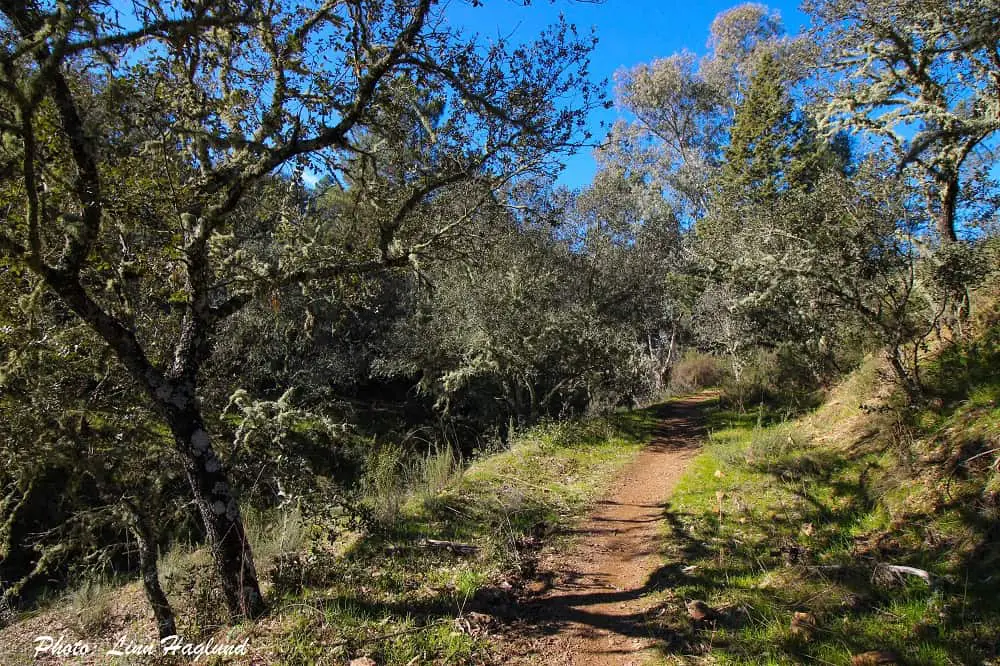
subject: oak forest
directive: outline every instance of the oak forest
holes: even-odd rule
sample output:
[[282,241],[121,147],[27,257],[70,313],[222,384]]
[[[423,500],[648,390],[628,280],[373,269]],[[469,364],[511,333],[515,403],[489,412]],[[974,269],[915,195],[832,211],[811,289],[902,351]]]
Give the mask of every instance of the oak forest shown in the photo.
[[[602,33],[645,10],[616,0],[0,0],[0,661],[4,664],[687,664],[1000,664],[1000,4],[992,0],[805,0],[793,25],[765,4],[734,4],[683,37],[692,46],[613,65],[608,79]],[[581,185],[566,176],[582,154],[594,162]],[[500,14],[522,28],[481,27]],[[584,4],[595,26],[573,22]]]

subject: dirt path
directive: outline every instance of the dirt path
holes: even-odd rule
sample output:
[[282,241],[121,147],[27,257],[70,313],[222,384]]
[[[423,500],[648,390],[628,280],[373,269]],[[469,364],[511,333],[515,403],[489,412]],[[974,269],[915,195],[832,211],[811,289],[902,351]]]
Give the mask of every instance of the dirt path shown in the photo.
[[525,623],[515,652],[522,661],[576,666],[642,664],[647,656],[642,653],[656,643],[644,628],[646,613],[652,605],[645,596],[653,589],[649,582],[662,563],[658,549],[663,527],[663,513],[673,489],[691,459],[698,453],[703,433],[703,407],[715,397],[705,394],[663,406],[656,415],[662,419],[649,446],[615,479],[605,499],[599,502],[591,516],[575,529],[572,549],[568,552],[546,552],[539,565],[546,589],[526,603]]

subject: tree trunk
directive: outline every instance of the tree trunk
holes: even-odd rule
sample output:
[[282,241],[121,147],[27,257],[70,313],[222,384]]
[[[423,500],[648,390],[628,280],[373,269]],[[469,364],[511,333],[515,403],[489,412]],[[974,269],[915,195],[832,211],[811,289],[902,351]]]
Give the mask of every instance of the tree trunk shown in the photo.
[[517,424],[519,428],[525,427],[529,423],[528,414],[528,407],[526,403],[523,384],[519,381],[515,381],[513,388],[516,417],[517,417]]
[[221,583],[230,619],[234,623],[261,615],[265,609],[250,545],[246,538],[237,499],[229,483],[227,474],[213,448],[199,412],[195,409],[174,414],[170,419],[170,426],[185,460],[185,469],[195,502],[200,511]]
[[937,215],[937,226],[942,242],[947,243],[953,243],[957,241],[957,235],[955,229],[955,220],[959,190],[959,179],[957,173],[953,176],[942,176],[938,182],[940,189],[938,196],[940,208]]
[[890,365],[897,379],[907,396],[911,404],[918,402],[922,393],[922,389],[919,383],[907,369],[902,357],[901,347],[902,343],[896,342],[891,344],[887,354]]
[[140,571],[146,596],[153,611],[157,624],[160,639],[177,635],[175,617],[167,598],[159,582],[157,544],[147,517],[132,502],[124,502],[130,530],[137,541],[140,561]]
[[525,385],[527,389],[529,402],[529,422],[533,424],[538,421],[539,405],[534,384],[529,380],[525,378]]

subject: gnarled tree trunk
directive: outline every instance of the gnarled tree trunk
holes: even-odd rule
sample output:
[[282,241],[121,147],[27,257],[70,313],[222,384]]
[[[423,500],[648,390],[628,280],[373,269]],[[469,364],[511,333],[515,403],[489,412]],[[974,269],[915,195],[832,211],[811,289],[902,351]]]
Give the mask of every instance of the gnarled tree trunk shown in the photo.
[[211,445],[211,440],[197,407],[188,407],[168,415],[168,420],[177,445],[184,457],[186,474],[195,502],[199,509],[222,587],[230,619],[234,622],[259,616],[265,609],[250,545],[247,540],[237,499],[221,461]]
[[936,215],[936,224],[942,243],[953,243],[957,241],[957,234],[955,228],[955,220],[960,187],[959,178],[957,172],[953,174],[945,174],[938,177],[938,203],[940,207]]

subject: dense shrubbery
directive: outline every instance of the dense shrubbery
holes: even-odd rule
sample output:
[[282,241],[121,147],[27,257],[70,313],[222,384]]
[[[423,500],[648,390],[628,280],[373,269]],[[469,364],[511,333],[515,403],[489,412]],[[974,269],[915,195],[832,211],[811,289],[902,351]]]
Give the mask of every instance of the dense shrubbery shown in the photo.
[[718,386],[730,378],[730,373],[722,360],[715,356],[689,349],[671,369],[668,387],[671,393],[682,395],[706,388]]

